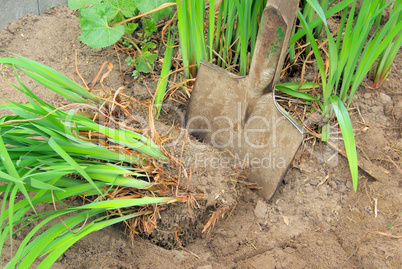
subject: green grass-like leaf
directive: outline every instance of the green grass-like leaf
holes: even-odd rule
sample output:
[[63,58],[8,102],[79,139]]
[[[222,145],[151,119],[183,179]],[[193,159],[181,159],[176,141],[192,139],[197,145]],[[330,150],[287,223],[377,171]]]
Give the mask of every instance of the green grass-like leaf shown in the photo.
[[171,67],[173,51],[174,39],[175,34],[171,35],[170,28],[169,30],[167,42],[167,45],[164,57],[160,78],[157,85],[157,90],[154,103],[155,105],[155,109],[154,114],[156,114],[158,119],[159,117],[162,106],[163,99],[165,94],[166,90],[168,84],[169,74],[171,71]]
[[358,165],[356,147],[353,131],[352,125],[348,111],[345,106],[340,99],[336,96],[331,96],[331,102],[337,118],[341,131],[344,142],[346,152],[349,164],[353,185],[354,190],[357,191],[358,177]]
[[[13,246],[13,235],[21,229],[25,229],[35,221],[35,226],[21,243],[17,251],[10,250],[15,254],[3,268],[28,268],[42,254],[45,258],[38,268],[49,268],[65,250],[85,235],[108,226],[136,216],[152,213],[152,210],[139,211],[135,207],[158,203],[169,203],[182,201],[184,197],[169,197],[167,186],[151,183],[150,178],[141,171],[142,166],[161,161],[166,163],[169,159],[163,155],[159,147],[145,136],[123,128],[118,130],[93,122],[89,116],[78,111],[57,109],[39,98],[16,76],[20,86],[13,86],[27,96],[29,104],[19,104],[10,100],[10,104],[0,106],[0,109],[10,109],[17,115],[0,117],[0,180],[6,184],[0,187],[0,192],[5,192],[0,214],[0,253],[7,239]],[[20,57],[19,59],[9,58],[0,58],[0,63],[12,65],[51,90],[97,111],[96,107],[98,98],[53,69],[28,59]],[[80,207],[72,207],[62,201],[75,196],[97,196],[102,200],[103,194],[114,191],[118,186],[124,188],[132,188],[134,193],[142,193],[143,198],[95,201]],[[91,131],[105,135],[103,138],[132,150],[133,154],[114,152],[98,144],[84,140],[81,131]],[[27,216],[27,212],[36,205],[53,201],[62,204],[66,208]],[[108,219],[104,216],[95,216],[116,209],[122,209],[123,216],[118,216]],[[65,218],[66,213],[72,215],[64,220],[68,228],[61,222],[43,231],[46,226],[60,217]],[[88,216],[96,218],[82,227]],[[82,176],[78,179],[68,178],[73,174]],[[20,229],[15,229],[16,224],[20,225]],[[17,195],[24,198],[16,200]]]

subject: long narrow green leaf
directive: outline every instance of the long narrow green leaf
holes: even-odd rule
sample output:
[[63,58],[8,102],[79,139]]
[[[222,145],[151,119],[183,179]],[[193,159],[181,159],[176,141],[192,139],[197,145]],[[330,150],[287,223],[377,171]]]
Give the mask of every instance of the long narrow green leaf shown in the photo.
[[[168,33],[167,45],[166,49],[163,63],[161,72],[161,76],[158,82],[157,87],[157,91],[154,104],[155,104],[155,109],[154,114],[156,114],[158,119],[160,114],[163,100],[166,90],[168,84],[169,74],[171,71],[172,56],[173,54],[174,36],[176,35],[171,36],[171,34],[170,27]],[[211,49],[212,51],[212,46]]]
[[[0,135],[0,151],[1,153],[0,158],[3,164],[8,172],[10,176],[20,182],[15,182],[16,186],[18,187],[25,197],[30,204],[33,210],[35,211],[35,209],[30,198],[28,193],[23,183],[20,179],[20,177],[9,155],[5,146],[2,138],[1,135]],[[1,127],[0,129],[0,134],[1,134]],[[0,122],[1,124],[1,119]]]
[[[325,18],[328,18],[337,13],[343,10],[351,4],[351,3],[356,0],[343,0],[336,5],[325,12]],[[294,44],[295,42],[307,34],[309,32],[304,26],[304,29],[302,29],[298,30],[296,34],[292,36],[290,41],[290,45]],[[316,27],[321,23],[322,23],[322,19],[320,18],[315,18],[309,25],[309,29],[313,29]]]
[[352,179],[353,185],[355,192],[357,191],[358,177],[358,165],[356,147],[351,120],[350,119],[349,114],[345,106],[340,99],[336,96],[332,96],[331,100],[341,131],[344,142],[346,152],[347,156]]
[[72,92],[89,99],[93,101],[100,101],[99,99],[87,91],[72,80],[63,74],[50,67],[37,62],[25,57],[13,53],[12,54],[20,59],[12,58],[0,58],[0,64],[14,65],[21,68],[18,68],[24,72],[28,70],[32,72],[37,74],[37,76],[49,81],[53,81],[57,86],[64,88],[68,91]]
[[300,11],[298,11],[298,17],[302,25],[307,32],[307,36],[310,38],[311,45],[315,55],[317,63],[320,73],[322,84],[322,86],[325,90],[326,86],[326,78],[324,64],[317,44],[311,32],[311,30],[309,26]]
[[56,142],[53,138],[50,138],[48,143],[61,157],[73,167],[77,170],[78,173],[82,176],[102,195],[102,193],[98,187],[96,185],[88,174],[80,167],[78,163],[65,152]]
[[[51,249],[52,251],[43,261],[38,268],[47,268],[51,265],[71,246],[79,240],[92,232],[100,230],[110,226],[141,215],[145,214],[141,212],[139,213],[129,214],[121,217],[108,219],[109,220],[103,220],[103,218],[98,219],[92,222],[86,226],[84,228],[80,233],[76,235],[72,234],[68,234],[60,244],[53,245]],[[148,214],[153,213],[149,212]]]
[[318,99],[311,95],[310,94],[299,91],[286,87],[276,85],[276,90],[278,90],[284,93],[294,97],[299,98],[306,101],[316,101],[320,106],[322,105],[320,101]]
[[209,2],[209,6],[208,25],[208,36],[207,40],[209,48],[208,50],[209,52],[209,61],[212,62],[213,58],[213,46],[214,40],[215,20],[215,0],[210,0]]

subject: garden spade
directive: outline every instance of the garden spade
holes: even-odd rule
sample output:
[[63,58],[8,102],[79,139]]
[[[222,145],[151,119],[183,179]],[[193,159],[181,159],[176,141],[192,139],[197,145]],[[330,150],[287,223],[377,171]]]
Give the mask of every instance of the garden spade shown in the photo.
[[302,131],[276,103],[274,94],[275,84],[280,75],[295,22],[299,0],[269,0],[264,10],[248,76],[236,76],[213,64],[203,61],[201,62],[192,93],[186,116],[186,127],[194,137],[217,148],[224,149],[230,152],[233,157],[232,164],[247,170],[248,180],[256,183],[262,187],[258,192],[265,200],[270,200],[287,170],[293,158],[303,139]]

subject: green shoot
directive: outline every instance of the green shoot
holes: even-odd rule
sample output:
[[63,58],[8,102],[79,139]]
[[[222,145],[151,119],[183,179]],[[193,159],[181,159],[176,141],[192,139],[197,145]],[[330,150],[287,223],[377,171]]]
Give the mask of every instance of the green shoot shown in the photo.
[[[205,0],[176,0],[178,8],[178,24],[181,50],[184,66],[198,65],[200,60],[214,62],[219,66],[232,72],[236,72],[242,75],[247,75],[249,68],[251,59],[252,59],[262,12],[266,5],[267,0],[244,0],[238,1],[222,0],[219,5],[217,17],[214,7],[216,1],[209,1],[208,24],[204,23],[205,4]],[[185,74],[187,78],[195,78],[198,69],[193,67],[190,70],[186,69]]]
[[[382,83],[387,77],[390,71],[391,65],[397,54],[402,46],[402,35],[398,34],[396,38],[392,42],[388,44],[386,49],[381,53],[378,63],[375,67],[372,68],[373,74],[374,88],[377,88],[379,83]],[[390,16],[392,16],[402,4],[402,0],[396,0],[390,12]],[[400,22],[402,21],[402,12],[399,12],[399,15],[390,28],[389,32]],[[382,13],[376,18],[376,28],[377,30],[380,22]]]
[[162,106],[163,99],[167,88],[168,82],[169,74],[171,71],[171,65],[173,52],[174,38],[175,34],[171,35],[170,29],[169,28],[168,35],[168,40],[163,63],[160,78],[158,82],[154,104],[155,105],[155,109],[154,114],[156,114],[158,119],[160,114],[160,113]]

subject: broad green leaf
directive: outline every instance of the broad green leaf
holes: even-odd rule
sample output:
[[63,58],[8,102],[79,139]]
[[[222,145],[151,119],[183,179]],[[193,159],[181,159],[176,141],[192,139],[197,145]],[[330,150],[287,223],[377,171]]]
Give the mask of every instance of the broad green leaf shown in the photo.
[[108,23],[106,14],[102,16],[97,11],[95,8],[90,7],[80,11],[81,16],[80,18],[82,33],[79,38],[82,42],[94,48],[101,48],[106,47],[112,45],[117,42],[121,38],[125,31],[123,24],[112,27]]
[[125,34],[130,35],[138,28],[138,24],[136,23],[129,23],[124,25],[125,29]]
[[130,56],[128,56],[125,60],[126,64],[128,65],[132,65],[134,61],[132,57]]
[[148,50],[151,48],[153,49],[157,47],[154,43],[150,42],[143,47],[142,51],[142,55],[137,56],[134,62],[134,66],[135,66],[137,71],[144,73],[148,73],[154,70],[154,62],[157,58],[159,53],[153,54]]
[[149,42],[142,48],[142,52],[144,53],[149,51],[149,49],[154,49],[156,48],[156,44],[152,43],[153,42]]
[[109,20],[111,20],[115,18],[119,13],[123,14],[126,18],[132,17],[136,8],[136,3],[132,0],[105,0],[105,3],[108,4],[109,8],[108,13],[109,11]]
[[142,55],[136,57],[138,58],[135,59],[134,66],[136,67],[137,71],[144,73],[150,73],[154,68],[154,62],[157,58],[157,54],[152,54],[149,52],[147,52]]
[[[149,12],[150,11],[159,7],[163,4],[171,2],[176,2],[173,0],[135,0],[136,5],[139,10],[143,13]],[[150,14],[150,16],[155,23],[156,21],[156,23],[161,19],[172,12],[172,8],[170,6],[159,11]]]
[[146,20],[146,25],[145,29],[148,34],[148,35],[152,35],[153,33],[157,31],[156,23],[152,20]]

